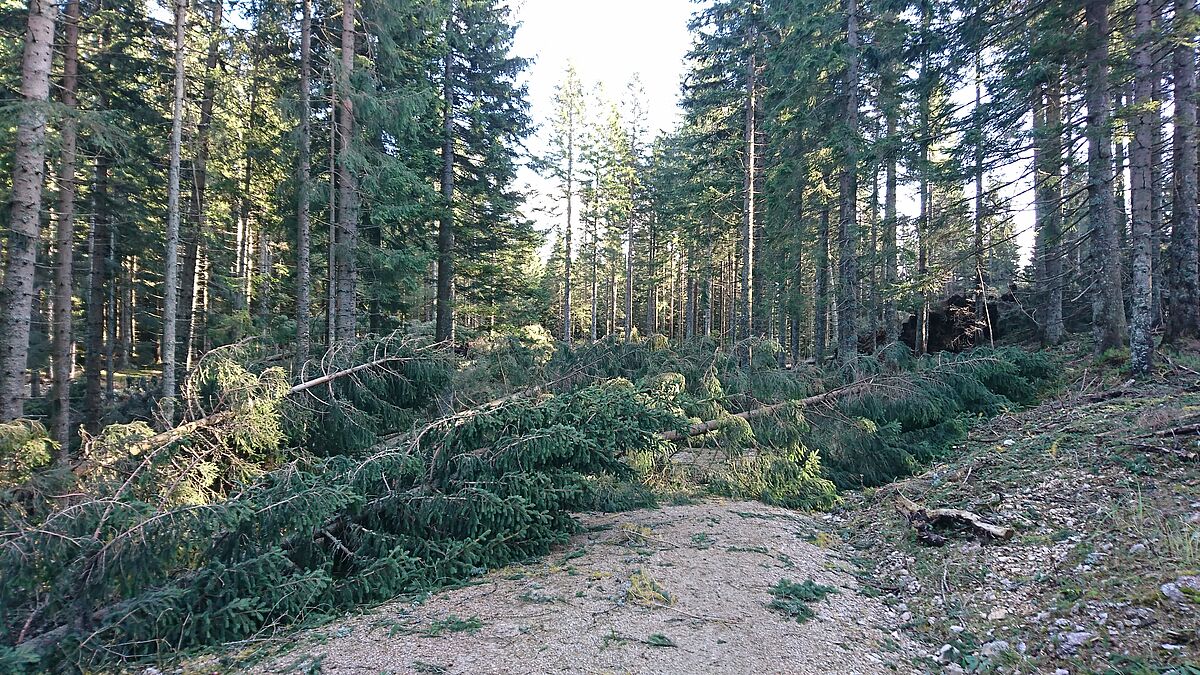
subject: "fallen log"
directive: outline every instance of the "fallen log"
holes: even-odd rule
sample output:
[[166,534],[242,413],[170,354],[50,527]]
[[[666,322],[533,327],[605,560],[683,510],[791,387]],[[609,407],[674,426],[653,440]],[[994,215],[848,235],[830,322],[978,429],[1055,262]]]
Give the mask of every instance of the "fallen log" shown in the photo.
[[954,524],[966,526],[977,534],[993,539],[1004,540],[1011,539],[1015,531],[1010,527],[992,524],[973,512],[959,509],[925,509],[902,495],[897,495],[896,507],[915,530],[919,541],[928,545],[937,546],[943,545],[948,541],[945,536],[935,531],[935,527],[940,524]]
[[[764,406],[730,416],[748,420],[771,414],[793,404],[806,407],[837,399],[866,389],[872,380],[868,379],[856,383],[835,389],[825,393],[797,400],[790,400],[775,404]],[[729,417],[697,423],[693,425],[684,433],[674,430],[663,432],[659,435],[662,440],[673,441],[702,435],[718,429],[728,421]]]

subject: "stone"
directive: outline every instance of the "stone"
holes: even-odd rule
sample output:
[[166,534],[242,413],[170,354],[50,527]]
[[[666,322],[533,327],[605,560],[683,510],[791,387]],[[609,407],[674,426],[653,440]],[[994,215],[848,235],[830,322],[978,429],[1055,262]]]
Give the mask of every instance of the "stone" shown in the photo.
[[1058,648],[1060,653],[1067,654],[1073,654],[1077,652],[1079,648],[1094,638],[1096,634],[1086,631],[1073,631],[1061,634]]
[[1144,543],[1137,543],[1129,548],[1129,553],[1133,555],[1137,555],[1145,552],[1147,548]]
[[1010,649],[1010,644],[1004,640],[996,640],[983,644],[979,652],[982,657],[991,659],[999,656]]
[[993,609],[988,613],[987,618],[990,621],[1000,621],[1008,617],[1008,613],[1006,609],[997,607]]

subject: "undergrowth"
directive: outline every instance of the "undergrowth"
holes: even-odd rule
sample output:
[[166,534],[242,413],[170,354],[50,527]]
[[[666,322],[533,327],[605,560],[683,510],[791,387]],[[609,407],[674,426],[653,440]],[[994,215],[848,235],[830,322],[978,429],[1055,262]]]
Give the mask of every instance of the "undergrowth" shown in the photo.
[[815,612],[810,605],[822,601],[827,595],[839,592],[835,587],[819,584],[810,579],[802,583],[794,583],[787,579],[781,579],[776,585],[769,590],[773,598],[768,605],[771,609],[779,611],[796,620],[797,623],[803,623],[815,616]]

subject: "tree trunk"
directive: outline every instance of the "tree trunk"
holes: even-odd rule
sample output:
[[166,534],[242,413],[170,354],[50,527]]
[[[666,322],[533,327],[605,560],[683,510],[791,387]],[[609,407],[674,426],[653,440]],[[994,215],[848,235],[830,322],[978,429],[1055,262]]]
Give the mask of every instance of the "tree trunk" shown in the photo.
[[1154,117],[1157,113],[1153,106],[1153,92],[1152,35],[1153,21],[1152,0],[1136,0],[1136,32],[1134,38],[1135,89],[1133,104],[1136,111],[1133,121],[1133,137],[1130,151],[1131,233],[1133,248],[1132,265],[1132,311],[1130,329],[1131,369],[1135,374],[1148,374],[1152,367],[1153,338],[1151,331],[1153,321],[1152,302],[1152,259],[1151,248],[1153,243],[1152,196],[1154,187],[1151,171]]
[[176,326],[179,300],[178,281],[179,276],[178,259],[180,213],[180,163],[185,85],[185,65],[187,0],[175,0],[175,19],[174,89],[168,182],[168,219],[166,233],[166,248],[164,274],[164,299],[162,344],[160,352],[163,368],[162,393],[164,402],[161,409],[162,423],[169,428],[174,422],[174,398],[176,394]]
[[[755,184],[757,157],[756,137],[757,54],[758,36],[752,24],[749,45],[750,50],[746,73],[747,85],[745,105],[744,139],[745,153],[745,172],[743,190],[743,205],[741,243],[742,255],[740,301],[738,321],[734,336],[735,341],[748,339],[751,335],[754,306],[754,267],[756,215]],[[751,357],[748,342],[746,348],[740,350],[740,358],[744,365],[748,365]]]
[[1173,162],[1174,168],[1172,221],[1172,233],[1170,245],[1170,307],[1164,340],[1177,341],[1183,338],[1200,338],[1200,283],[1197,258],[1198,242],[1196,107],[1195,97],[1196,81],[1194,35],[1187,32],[1195,13],[1194,0],[1175,0],[1175,19],[1179,42],[1174,52],[1174,123]]
[[297,222],[297,276],[296,309],[297,339],[295,369],[300,370],[308,360],[311,347],[311,230],[310,213],[311,191],[310,127],[311,113],[310,91],[312,70],[311,57],[312,0],[302,0],[300,60],[300,111],[298,149]]
[[845,126],[845,144],[842,153],[839,181],[839,254],[838,327],[839,361],[845,365],[855,365],[858,355],[858,340],[857,325],[859,312],[858,293],[858,255],[857,188],[858,80],[858,52],[859,45],[857,11],[857,0],[846,0],[845,5],[847,19],[847,51],[842,112]]
[[354,114],[350,83],[354,68],[356,44],[355,22],[356,0],[342,0],[341,65],[338,90],[340,113],[338,128],[339,141],[338,170],[338,208],[337,247],[336,334],[339,340],[353,340],[356,333],[357,233],[357,183],[350,167],[354,128]]
[[635,218],[633,204],[634,182],[631,177],[629,181],[630,207],[627,224],[627,247],[625,263],[625,311],[624,338],[626,342],[630,342],[632,338],[633,316],[633,256],[635,241]]
[[1094,346],[1097,353],[1123,347],[1126,329],[1121,280],[1119,240],[1114,213],[1112,137],[1111,132],[1111,109],[1108,91],[1109,59],[1109,0],[1086,0],[1085,11],[1089,46],[1086,59],[1086,95],[1088,150],[1088,213],[1091,260],[1090,265],[1094,281],[1092,311]]
[[4,278],[0,296],[0,422],[22,417],[27,389],[26,376],[36,260],[41,224],[40,219],[45,157],[46,109],[49,93],[57,6],[49,0],[30,0],[26,34],[22,59],[21,98],[15,134],[16,145],[13,156],[12,194]]
[[818,226],[817,247],[815,256],[816,274],[814,294],[815,298],[814,337],[814,354],[819,364],[825,357],[827,349],[827,338],[829,321],[829,284],[830,270],[829,247],[829,207],[824,207],[821,212]]
[[1037,225],[1045,284],[1041,305],[1041,340],[1044,346],[1055,346],[1063,341],[1065,330],[1063,320],[1063,290],[1064,286],[1062,208],[1062,122],[1061,73],[1055,72],[1044,88],[1043,121],[1036,143],[1037,158],[1036,199],[1041,206],[1039,213],[1041,218]]
[[108,201],[108,159],[102,152],[96,156],[93,192],[93,226],[89,241],[89,281],[86,308],[84,425],[89,433],[97,433],[103,413],[102,405],[105,333],[105,308],[107,297],[109,248],[110,244]]
[[75,118],[77,107],[79,22],[81,15],[79,0],[69,0],[66,6],[64,26],[65,30],[64,58],[62,88],[62,102],[66,110],[61,133],[61,151],[59,177],[60,184],[56,238],[56,258],[53,310],[52,365],[51,399],[52,403],[52,435],[59,444],[59,462],[68,461],[71,446],[70,413],[70,396],[73,301],[74,247],[74,220],[77,165],[77,122]]
[[566,194],[566,217],[564,228],[565,255],[564,260],[563,324],[563,339],[569,346],[573,340],[572,303],[573,214],[574,180],[575,146],[575,126],[574,111],[568,112]]
[[435,334],[438,341],[454,341],[454,252],[455,241],[454,222],[454,171],[455,157],[454,142],[455,138],[454,129],[455,100],[454,95],[454,2],[451,0],[445,29],[446,51],[444,59],[443,104],[443,135],[441,188],[444,211],[439,221],[438,236],[438,253]]
[[975,307],[976,322],[983,320],[982,329],[988,340],[993,340],[993,331],[987,305],[985,268],[984,227],[985,216],[984,209],[984,148],[982,110],[982,73],[981,54],[977,51],[975,55],[975,92],[973,113],[974,121],[974,180],[975,184],[974,225]]

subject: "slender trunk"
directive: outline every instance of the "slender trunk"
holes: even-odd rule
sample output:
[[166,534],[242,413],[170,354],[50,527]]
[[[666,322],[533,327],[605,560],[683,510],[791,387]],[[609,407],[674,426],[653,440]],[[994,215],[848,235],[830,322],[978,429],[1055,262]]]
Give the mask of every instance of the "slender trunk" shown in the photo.
[[1153,15],[1151,0],[1136,0],[1136,32],[1134,38],[1135,89],[1133,103],[1136,111],[1133,121],[1133,138],[1130,152],[1131,234],[1133,249],[1132,266],[1132,313],[1130,327],[1131,370],[1136,374],[1148,374],[1152,366],[1153,338],[1151,332],[1152,320],[1152,263],[1151,248],[1153,240],[1152,204],[1153,182],[1151,172],[1151,148],[1153,141],[1153,116],[1157,114],[1153,107],[1153,70],[1151,50]]
[[30,0],[22,63],[21,86],[21,103],[17,117],[12,180],[11,206],[3,286],[0,290],[0,422],[22,417],[27,389],[26,376],[37,250],[40,235],[42,194],[45,162],[46,106],[49,96],[57,6],[49,0]]
[[330,347],[338,340],[337,327],[337,198],[338,193],[337,170],[337,153],[336,149],[338,133],[337,106],[337,82],[332,64],[330,68],[330,92],[331,104],[330,109],[328,163],[328,230],[326,296],[326,346]]
[[[746,92],[744,133],[745,171],[743,190],[743,204],[741,243],[741,292],[739,314],[734,340],[745,340],[751,336],[754,305],[754,271],[756,208],[755,181],[757,156],[756,139],[757,51],[758,35],[752,24],[749,39],[750,52],[746,70],[747,88]],[[740,358],[745,365],[750,363],[749,343],[745,349],[741,350]]]
[[93,191],[93,228],[90,234],[89,279],[86,320],[84,426],[90,434],[99,431],[103,411],[102,406],[105,333],[105,307],[107,299],[108,271],[108,251],[110,244],[108,201],[108,160],[104,154],[98,154],[95,161],[95,173]]
[[829,248],[829,208],[823,206],[818,223],[817,244],[815,257],[816,273],[814,296],[815,302],[814,325],[814,354],[818,362],[823,361],[827,350],[827,334],[829,322],[829,283],[830,271]]
[[51,399],[52,403],[52,435],[59,444],[59,460],[64,463],[69,457],[72,434],[70,428],[70,397],[73,297],[74,231],[77,161],[77,122],[75,118],[77,107],[79,25],[81,13],[79,0],[69,0],[65,13],[65,36],[62,90],[62,102],[66,110],[61,133],[61,152],[59,174],[60,184],[56,238],[56,258],[53,310],[52,365]]
[[168,182],[168,219],[166,231],[166,248],[164,272],[164,299],[162,344],[160,352],[163,368],[163,382],[162,387],[163,403],[161,411],[162,423],[167,427],[172,426],[174,419],[174,398],[176,394],[176,326],[179,296],[178,283],[179,278],[178,259],[180,213],[180,163],[185,85],[185,64],[187,0],[175,0],[175,24],[174,87]]
[[635,219],[633,206],[634,182],[632,177],[629,181],[629,193],[631,201],[627,224],[627,248],[625,262],[625,311],[624,338],[626,342],[630,342],[632,338],[633,316],[633,256],[635,241],[635,230],[634,225]]
[[858,340],[857,325],[859,313],[858,290],[859,268],[858,264],[857,175],[858,91],[858,39],[857,0],[846,0],[845,7],[847,19],[847,62],[844,76],[843,113],[846,140],[841,163],[839,181],[839,257],[838,324],[839,362],[853,366],[858,358]]
[[1109,0],[1086,0],[1085,11],[1089,46],[1086,61],[1086,91],[1088,154],[1088,206],[1090,265],[1094,280],[1092,311],[1094,346],[1097,354],[1123,346],[1126,330],[1120,271],[1120,250],[1114,214],[1112,138],[1111,133],[1111,109],[1108,91],[1109,59]]
[[1200,338],[1200,282],[1197,263],[1198,239],[1196,108],[1195,96],[1196,82],[1194,35],[1188,36],[1187,31],[1195,14],[1194,0],[1175,0],[1175,19],[1179,42],[1174,52],[1174,130],[1173,153],[1174,177],[1173,184],[1172,233],[1170,245],[1170,307],[1164,340],[1175,341],[1185,338]]
[[974,215],[974,255],[976,296],[975,305],[976,322],[981,322],[983,333],[989,340],[993,340],[993,331],[987,306],[985,269],[984,226],[985,217],[984,206],[984,156],[982,94],[982,79],[981,56],[978,50],[975,55],[974,128],[974,180],[975,184]]
[[[594,205],[592,217],[590,280],[591,308],[590,335],[590,342],[594,344],[598,338],[598,266],[599,260],[598,236],[599,220],[598,209]],[[599,178],[597,176],[596,183],[597,188],[594,194],[598,195]]]
[[438,341],[454,341],[454,249],[455,243],[454,220],[454,189],[455,140],[454,127],[455,102],[454,95],[454,2],[451,0],[445,29],[446,51],[444,58],[443,102],[443,135],[441,188],[444,212],[439,222],[438,235],[438,253],[435,334]]
[[[1163,324],[1163,293],[1166,277],[1163,253],[1166,219],[1164,211],[1164,197],[1165,177],[1163,151],[1165,143],[1162,118],[1163,105],[1165,94],[1163,85],[1165,72],[1163,42],[1159,41],[1152,53],[1153,86],[1152,93],[1154,114],[1151,119],[1151,170],[1152,192],[1151,198],[1152,226],[1152,325],[1156,328]],[[1158,0],[1153,33],[1157,34],[1164,22],[1162,14],[1168,3]]]
[[[914,351],[919,354],[927,354],[929,342],[929,311],[930,307],[928,269],[928,236],[932,225],[929,153],[930,148],[931,122],[930,96],[922,95],[919,106],[920,144],[919,169],[920,214],[917,226],[917,280],[919,284],[919,306],[917,312]],[[932,20],[932,10],[930,0],[922,0],[922,37],[928,38]],[[929,78],[931,69],[928,50],[921,57],[920,78],[923,82]]]
[[1043,256],[1046,281],[1042,333],[1042,343],[1048,346],[1059,345],[1064,338],[1063,303],[1065,276],[1063,261],[1064,252],[1062,167],[1063,161],[1063,140],[1061,74],[1056,72],[1046,86],[1045,115],[1044,133],[1040,143],[1045,163],[1037,181],[1043,192],[1045,219],[1039,231],[1043,241]]
[[573,246],[573,207],[574,185],[575,141],[575,126],[574,111],[568,112],[567,141],[566,204],[566,217],[564,227],[565,256],[564,261],[563,323],[563,340],[569,345],[573,342],[572,301],[572,268]]
[[354,114],[350,83],[354,68],[356,44],[355,22],[356,0],[342,0],[341,60],[339,87],[340,116],[338,121],[339,149],[337,166],[339,188],[338,223],[337,290],[336,336],[340,340],[353,340],[356,332],[356,297],[357,269],[356,258],[358,233],[357,212],[357,184],[350,165],[354,130]]
[[658,276],[656,266],[656,249],[657,243],[656,239],[655,222],[652,215],[648,229],[647,284],[647,291],[645,325],[646,336],[648,337],[658,332],[657,321],[657,292]]
[[297,274],[296,309],[297,339],[295,364],[298,371],[308,360],[311,344],[311,230],[310,213],[311,191],[310,127],[311,113],[310,89],[311,85],[311,42],[312,0],[302,0],[300,60],[300,112],[298,148],[297,223]]
[[883,312],[886,340],[890,344],[899,340],[900,324],[895,304],[896,287],[899,281],[898,260],[898,202],[897,198],[898,180],[898,153],[896,148],[898,141],[898,125],[896,105],[895,80],[894,76],[888,76],[885,109],[888,142],[885,172],[885,186],[886,194],[884,206],[883,243],[883,281],[885,296]]

